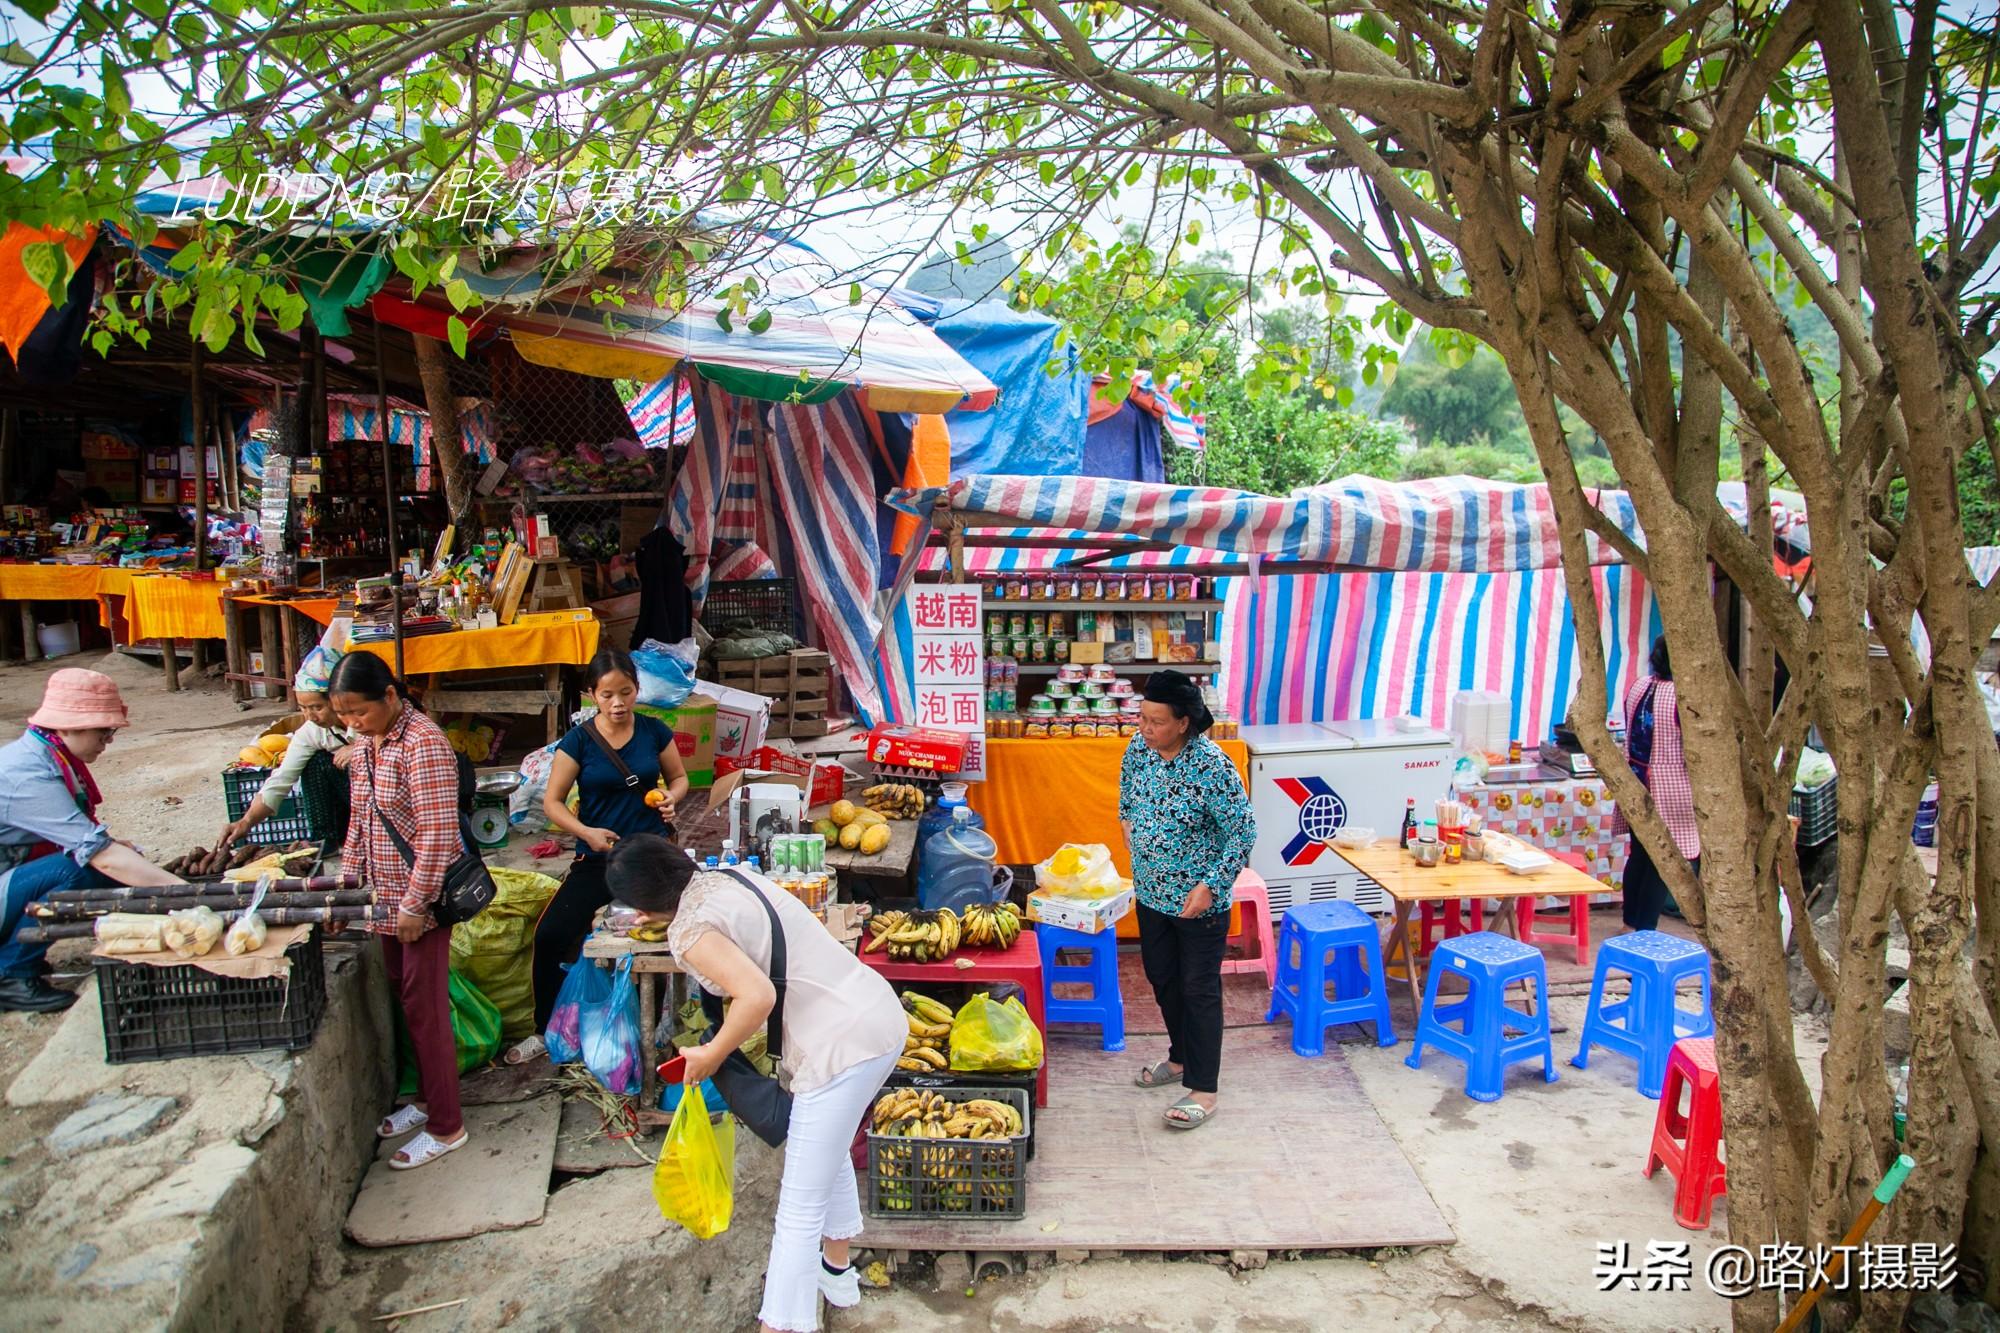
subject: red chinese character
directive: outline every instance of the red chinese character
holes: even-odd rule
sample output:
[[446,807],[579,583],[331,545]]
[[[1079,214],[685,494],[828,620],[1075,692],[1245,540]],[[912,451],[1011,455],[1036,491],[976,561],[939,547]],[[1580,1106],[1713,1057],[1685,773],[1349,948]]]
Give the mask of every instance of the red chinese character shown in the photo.
[[978,626],[978,596],[973,593],[960,593],[950,596],[948,611],[948,626],[953,629],[976,630]]
[[955,695],[952,699],[953,715],[953,724],[963,726],[977,726],[980,721],[978,696],[968,693]]
[[913,600],[913,623],[916,629],[942,629],[947,627],[948,616],[945,596],[938,593],[919,593]]
[[918,664],[920,672],[928,676],[937,676],[945,671],[945,651],[943,645],[935,641],[924,643],[918,653]]
[[950,649],[950,670],[955,677],[976,678],[980,668],[981,657],[977,640],[953,640]]
[[928,692],[918,696],[919,724],[929,726],[949,726],[950,714],[949,700],[947,696],[934,692]]

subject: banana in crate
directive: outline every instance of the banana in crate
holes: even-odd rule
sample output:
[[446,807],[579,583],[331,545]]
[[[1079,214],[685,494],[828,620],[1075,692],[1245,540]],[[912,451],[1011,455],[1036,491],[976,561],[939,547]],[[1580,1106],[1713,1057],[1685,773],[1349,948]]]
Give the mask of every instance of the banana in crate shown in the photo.
[[945,1071],[949,1068],[948,1045],[954,1015],[950,1009],[936,1001],[907,990],[901,994],[908,1029],[904,1051],[896,1066],[908,1072],[931,1073]]

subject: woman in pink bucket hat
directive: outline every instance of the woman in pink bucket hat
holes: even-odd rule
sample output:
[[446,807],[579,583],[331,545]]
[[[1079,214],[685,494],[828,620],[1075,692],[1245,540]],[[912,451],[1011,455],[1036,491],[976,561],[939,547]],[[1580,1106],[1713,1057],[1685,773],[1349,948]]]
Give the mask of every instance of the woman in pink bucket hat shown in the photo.
[[0,1010],[51,1012],[67,1008],[76,996],[50,985],[45,978],[46,945],[25,943],[15,938],[30,904],[58,890],[112,884],[151,886],[181,883],[180,879],[154,865],[129,845],[115,840],[96,816],[101,797],[90,768],[130,719],[114,680],[100,672],[66,667],[49,676],[42,701],[22,736],[0,748]]

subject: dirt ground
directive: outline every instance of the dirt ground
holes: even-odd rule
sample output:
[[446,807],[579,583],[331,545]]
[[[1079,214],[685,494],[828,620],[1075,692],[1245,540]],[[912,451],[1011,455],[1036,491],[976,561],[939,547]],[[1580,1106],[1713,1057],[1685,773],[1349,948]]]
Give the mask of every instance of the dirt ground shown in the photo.
[[[1040,1261],[1029,1270],[939,1291],[923,1265],[903,1271],[890,1291],[869,1294],[859,1309],[834,1315],[838,1330],[1190,1329],[1283,1331],[1327,1328],[1700,1329],[1726,1325],[1728,1306],[1701,1286],[1701,1257],[1722,1239],[1727,1203],[1719,1200],[1709,1233],[1683,1232],[1670,1218],[1670,1181],[1639,1176],[1655,1105],[1633,1092],[1631,1063],[1606,1056],[1585,1072],[1569,1067],[1582,1001],[1558,996],[1554,1002],[1560,1082],[1552,1087],[1516,1072],[1502,1101],[1485,1106],[1463,1098],[1457,1062],[1433,1054],[1417,1072],[1403,1066],[1409,1043],[1384,1050],[1360,1041],[1340,1048],[1460,1239],[1454,1247],[1338,1256],[1271,1256],[1268,1268],[1228,1266],[1226,1255],[1155,1258],[1098,1255],[1082,1263]],[[86,655],[51,664],[0,666],[0,741],[14,737],[56,665],[90,665],[111,674],[123,688],[134,719],[95,771],[106,796],[102,814],[113,831],[164,858],[211,839],[224,820],[218,773],[234,753],[284,710],[274,701],[241,711],[216,679],[169,695],[156,665],[132,659]],[[1592,1275],[1599,1243],[1622,1241],[1643,1259],[1649,1242],[1691,1242],[1695,1277],[1690,1292],[1598,1292]],[[41,1186],[36,1142],[61,1115],[52,1107],[0,1115],[0,1245],[12,1199]],[[47,1020],[0,1014],[0,1078],[11,1077],[47,1039]],[[450,1270],[453,1246],[427,1246],[408,1261]],[[1801,1049],[1816,1076],[1815,1034],[1801,1030]],[[75,972],[79,946],[55,954],[63,969]],[[1135,1068],[1158,1043],[1134,1037]],[[1230,1134],[1226,1113],[1207,1133]]]

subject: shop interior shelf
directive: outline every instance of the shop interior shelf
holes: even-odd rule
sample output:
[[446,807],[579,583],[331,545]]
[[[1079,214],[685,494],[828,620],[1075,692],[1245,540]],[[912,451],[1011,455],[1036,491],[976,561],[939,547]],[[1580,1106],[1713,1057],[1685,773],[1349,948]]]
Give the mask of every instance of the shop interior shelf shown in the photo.
[[[1154,661],[1106,664],[1118,671],[1127,673],[1140,671],[1170,668],[1192,674],[1209,674],[1220,670],[1222,664],[1214,662],[1170,663]],[[1035,663],[1021,663],[1018,670],[1023,674],[1053,674],[1064,664]]]
[[1219,612],[1225,608],[1225,601],[1212,599],[1174,600],[1045,600],[986,599],[983,604],[984,611],[990,613],[1016,610],[1163,613],[1186,612]]

